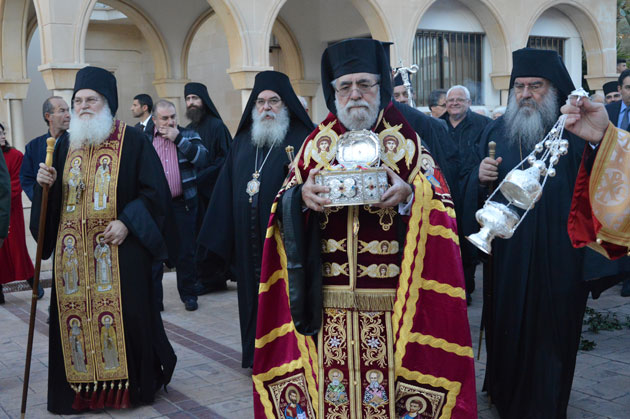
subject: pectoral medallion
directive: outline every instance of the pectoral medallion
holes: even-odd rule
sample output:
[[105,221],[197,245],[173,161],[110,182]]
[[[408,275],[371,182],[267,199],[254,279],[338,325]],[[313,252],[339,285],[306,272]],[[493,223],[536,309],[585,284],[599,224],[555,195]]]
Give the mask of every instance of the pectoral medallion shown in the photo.
[[259,174],[258,172],[254,172],[252,175],[252,179],[247,183],[246,191],[249,196],[250,196],[249,201],[251,204],[253,201],[253,196],[254,196],[259,192],[260,186],[260,181],[258,180]]

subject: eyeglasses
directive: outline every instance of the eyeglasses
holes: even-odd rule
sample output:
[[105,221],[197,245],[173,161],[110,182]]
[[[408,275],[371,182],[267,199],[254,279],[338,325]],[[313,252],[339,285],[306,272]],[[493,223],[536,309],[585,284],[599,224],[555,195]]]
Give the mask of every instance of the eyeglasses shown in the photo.
[[540,81],[537,82],[529,83],[528,84],[516,83],[515,82],[513,86],[515,91],[520,92],[522,92],[525,88],[526,86],[529,91],[534,93],[538,91],[542,88],[544,87],[544,83]]
[[[465,98],[450,98],[446,100],[446,103],[450,104],[455,103],[462,104],[467,102],[469,100]],[[439,106],[441,105],[436,105]]]
[[354,88],[355,88],[363,95],[371,92],[371,89],[375,86],[379,84],[379,81],[372,84],[368,81],[360,81],[356,83],[352,82],[346,82],[342,83],[340,88],[336,90],[340,97],[346,97],[350,95]]
[[80,106],[84,103],[85,103],[90,106],[94,105],[100,101],[100,98],[92,96],[93,97],[89,97],[84,100],[80,98],[76,98],[73,100],[73,104],[75,107]]
[[279,105],[282,101],[280,98],[275,97],[267,100],[263,99],[256,99],[255,103],[257,107],[262,108],[268,103],[270,107],[275,107]]

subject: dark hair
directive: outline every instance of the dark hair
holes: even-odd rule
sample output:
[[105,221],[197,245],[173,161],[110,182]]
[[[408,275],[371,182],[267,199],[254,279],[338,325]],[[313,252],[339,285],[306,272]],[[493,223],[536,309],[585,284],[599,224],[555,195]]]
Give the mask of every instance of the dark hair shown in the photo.
[[60,96],[51,96],[45,100],[42,106],[42,115],[44,120],[47,125],[49,125],[49,121],[47,120],[45,115],[54,113],[54,106],[52,103],[52,99],[59,99],[63,100],[64,99]]
[[621,88],[623,87],[623,81],[625,78],[630,76],[630,69],[627,69],[622,72],[621,73],[618,79],[618,83],[620,89]]
[[626,63],[626,59],[624,58],[622,58],[618,57],[617,60],[617,64]]
[[[8,151],[13,148],[10,144],[8,140],[5,139],[5,145],[1,147],[3,153]],[[4,126],[4,124],[0,123],[0,127],[5,133],[6,135],[6,130]]]
[[139,94],[134,97],[135,98],[133,99],[138,101],[141,107],[146,105],[148,113],[151,113],[153,109],[153,101],[151,97],[147,94]]
[[446,89],[437,89],[432,91],[429,95],[428,102],[428,107],[430,108],[434,106],[438,105],[439,99],[444,95],[445,97],[446,93]]

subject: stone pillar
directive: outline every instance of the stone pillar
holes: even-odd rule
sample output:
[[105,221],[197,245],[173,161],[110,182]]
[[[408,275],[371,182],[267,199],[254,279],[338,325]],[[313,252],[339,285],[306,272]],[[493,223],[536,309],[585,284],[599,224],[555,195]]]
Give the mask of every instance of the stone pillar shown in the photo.
[[44,64],[39,66],[38,69],[42,75],[47,88],[53,92],[53,95],[60,96],[67,102],[70,107],[72,106],[71,101],[76,75],[79,70],[85,66],[85,64],[75,63],[56,63],[52,64]]
[[255,75],[262,71],[273,70],[273,67],[265,67],[247,66],[249,67],[231,68],[227,70],[227,71],[232,81],[234,88],[241,91],[241,109],[244,110],[254,85]]
[[[313,107],[313,99],[316,95],[318,89],[321,83],[317,81],[307,80],[291,80],[291,83],[297,95],[305,97],[307,101],[309,109],[309,115],[313,121],[315,115]],[[324,118],[316,118],[319,120]]]
[[24,152],[27,139],[24,138],[24,125],[22,101],[26,96],[30,81],[29,79],[17,80],[6,80],[0,80],[0,91],[2,99],[7,101],[4,115],[2,115],[2,120],[6,122],[10,131],[9,136],[12,145],[20,151]]
[[185,116],[184,91],[184,85],[191,81],[187,79],[158,79],[153,81],[153,85],[155,86],[157,93],[160,99],[168,100],[174,103],[176,107],[176,112],[178,116],[178,120],[181,122]]

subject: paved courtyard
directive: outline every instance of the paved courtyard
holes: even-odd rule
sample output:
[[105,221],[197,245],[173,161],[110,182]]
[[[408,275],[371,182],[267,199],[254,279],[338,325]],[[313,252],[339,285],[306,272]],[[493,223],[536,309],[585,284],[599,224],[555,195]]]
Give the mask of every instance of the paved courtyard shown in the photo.
[[[162,315],[167,333],[178,356],[178,364],[167,392],[160,391],[154,404],[124,411],[106,411],[84,415],[88,418],[208,418],[253,417],[251,380],[250,371],[240,368],[240,343],[235,283],[230,283],[228,291],[199,297],[199,311],[186,312],[177,295],[174,273],[168,273],[164,278],[165,310]],[[568,414],[568,418],[630,418],[630,329],[584,334],[585,338],[595,341],[597,345],[592,351],[579,353],[575,377]],[[23,378],[24,357],[27,338],[30,291],[6,292],[6,303],[0,307],[0,418],[19,418]],[[46,323],[49,288],[43,300],[39,300],[27,412],[27,418],[41,418],[53,416],[46,411],[48,328]],[[615,312],[621,321],[630,315],[630,298],[620,298],[618,286],[602,294],[599,300],[588,302],[591,308]],[[478,397],[480,418],[498,418],[496,411],[488,405],[486,396],[480,391],[485,365],[485,354],[482,350],[481,360],[476,362]],[[481,289],[475,293],[469,315],[475,352],[477,348],[481,307]]]

